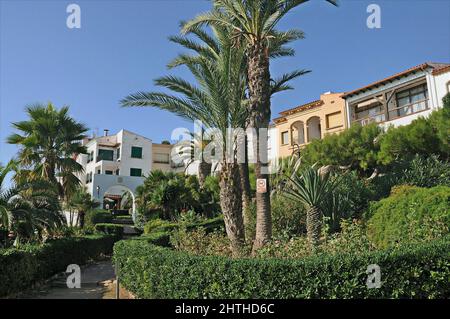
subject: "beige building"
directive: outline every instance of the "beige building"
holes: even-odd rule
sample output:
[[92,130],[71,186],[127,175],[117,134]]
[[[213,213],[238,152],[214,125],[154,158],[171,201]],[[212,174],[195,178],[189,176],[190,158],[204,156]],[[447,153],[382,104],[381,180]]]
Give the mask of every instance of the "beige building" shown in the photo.
[[343,93],[333,93],[329,92],[321,95],[319,100],[315,101],[289,109],[280,113],[281,116],[273,120],[278,134],[278,157],[284,157],[289,156],[310,142],[314,139],[320,139],[329,134],[339,133],[347,128],[347,118],[345,109],[345,100],[341,98]]

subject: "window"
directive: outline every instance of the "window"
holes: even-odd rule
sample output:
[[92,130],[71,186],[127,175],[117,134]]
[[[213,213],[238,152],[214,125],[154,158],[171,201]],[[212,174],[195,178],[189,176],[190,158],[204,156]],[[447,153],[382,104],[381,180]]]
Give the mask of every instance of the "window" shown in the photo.
[[142,169],[134,168],[130,168],[130,176],[141,177],[142,175]]
[[121,150],[119,147],[116,151],[116,158],[119,159],[120,159],[121,151]]
[[93,161],[94,157],[94,153],[92,150],[89,154],[88,152],[88,156],[87,163],[91,163],[89,162]]
[[99,149],[98,153],[97,162],[101,161],[102,160],[113,161],[113,157],[114,153],[113,150],[111,150]]
[[281,135],[281,141],[282,145],[284,145],[288,144],[288,131],[284,131],[286,132],[282,132]]
[[142,149],[141,147],[137,147],[133,146],[131,150],[131,157],[134,158],[142,158]]
[[342,116],[341,115],[341,111],[339,111],[334,113],[328,114],[326,116],[326,123],[327,129],[335,128],[343,126]]
[[120,171],[118,168],[115,172],[116,175],[120,175]]
[[108,175],[113,175],[113,171],[109,170],[105,170],[105,174]]
[[170,163],[170,159],[169,154],[163,153],[155,153],[153,162],[155,163],[159,163],[168,164]]
[[397,107],[389,111],[389,118],[391,119],[400,117],[419,112],[424,110],[428,108],[428,102],[427,104],[428,95],[427,84],[423,84],[413,88],[402,91],[396,94]]
[[92,182],[92,175],[93,177],[92,171],[90,174],[89,172],[86,176],[86,183],[88,184]]

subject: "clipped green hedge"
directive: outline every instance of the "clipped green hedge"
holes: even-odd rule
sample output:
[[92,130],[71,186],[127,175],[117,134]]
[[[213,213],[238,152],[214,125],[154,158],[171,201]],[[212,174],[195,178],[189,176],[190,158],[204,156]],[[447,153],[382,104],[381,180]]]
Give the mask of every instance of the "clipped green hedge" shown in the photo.
[[101,223],[110,223],[113,221],[113,217],[111,213],[109,211],[105,210],[101,210],[97,209],[98,210],[92,210],[87,212],[85,218],[85,222],[86,226],[91,227],[92,227],[96,224]]
[[122,225],[107,223],[99,223],[94,226],[94,227],[97,232],[100,232],[106,234],[114,235],[121,239],[123,237],[124,231],[124,226]]
[[[182,225],[179,223],[171,222],[159,219],[154,219],[147,222],[144,228],[144,234],[151,234],[155,232],[170,232],[179,228]],[[219,229],[224,227],[224,222],[222,216],[218,216],[218,217],[206,220],[201,222],[193,223],[187,225],[187,229],[190,230],[200,227],[205,228],[207,232]]]
[[0,297],[2,297],[19,292],[31,286],[35,283],[46,279],[59,272],[66,270],[68,265],[73,264],[83,265],[90,260],[99,258],[103,255],[112,253],[113,244],[118,240],[117,236],[98,234],[81,237],[64,238],[51,241],[41,245],[26,245],[18,249],[13,248],[5,249],[0,249]]
[[377,202],[372,203],[367,214],[371,217],[368,221],[368,235],[371,241],[378,247],[383,248],[400,243],[438,238],[447,235],[450,227],[450,187],[443,186],[439,186],[431,188],[423,188],[412,186],[403,185],[393,189],[390,196]]
[[[293,259],[234,259],[210,256],[195,256],[156,246],[142,240],[119,241],[114,247],[114,259],[119,262],[121,283],[130,291],[140,298],[167,298],[171,299],[190,298],[355,298],[450,298],[450,239],[442,240],[414,246],[404,246],[400,249],[373,252],[363,254],[329,255],[320,255],[299,260]],[[380,265],[382,286],[378,289],[367,289],[366,284],[367,277],[366,270],[370,264]]]

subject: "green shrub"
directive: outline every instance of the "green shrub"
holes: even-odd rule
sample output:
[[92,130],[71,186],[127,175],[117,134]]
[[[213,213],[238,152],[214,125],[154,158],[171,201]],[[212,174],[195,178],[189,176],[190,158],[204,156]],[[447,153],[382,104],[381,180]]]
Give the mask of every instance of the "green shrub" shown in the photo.
[[98,234],[89,236],[66,238],[54,240],[41,245],[25,245],[18,249],[14,248],[4,249],[0,249],[0,297],[5,296],[19,292],[29,287],[35,283],[43,280],[61,271],[65,271],[68,265],[73,264],[83,265],[90,260],[99,258],[103,255],[111,253],[114,242],[118,240],[115,236]]
[[432,187],[442,185],[450,187],[450,163],[446,161],[442,161],[435,155],[425,157],[416,155],[406,166],[400,173],[398,184],[406,184],[421,187]]
[[277,238],[284,238],[302,234],[306,232],[306,211],[303,205],[296,203],[289,199],[279,196],[273,196],[271,200],[271,207],[273,230],[273,236]]
[[[285,298],[445,298],[450,296],[450,257],[448,253],[450,249],[450,240],[446,240],[370,253],[354,254],[322,255],[301,259],[235,259],[213,256],[196,256],[152,245],[142,240],[121,241],[114,246],[114,258],[119,264],[122,284],[139,298],[190,298],[194,299],[211,298],[241,298],[245,299],[262,298],[280,299]],[[367,267],[372,264],[380,265],[382,272],[382,286],[378,289],[368,289],[366,285],[367,275]]]
[[188,231],[184,226],[178,230],[173,232],[170,237],[170,242],[174,249],[191,253],[197,255],[214,255],[227,256],[231,257],[230,243],[229,240],[224,233],[215,231],[208,233],[206,232],[205,228],[201,227],[191,231]]
[[219,216],[214,218],[192,223],[179,223],[169,222],[165,220],[159,219],[150,220],[144,227],[144,234],[150,234],[154,232],[171,232],[181,227],[179,226],[185,226],[189,230],[191,230],[200,227],[204,227],[207,232],[217,230],[224,227],[223,217]]
[[122,225],[107,223],[99,223],[94,226],[94,227],[97,232],[99,232],[116,236],[118,238],[122,238],[124,233],[124,226]]
[[144,234],[149,234],[153,232],[168,232],[173,230],[179,226],[175,223],[160,219],[154,219],[147,222],[144,227]]
[[445,186],[441,186],[430,188],[422,188],[411,186],[401,186],[393,188],[391,196],[378,202],[372,203],[367,215],[371,217],[368,221],[368,234],[371,241],[378,247],[386,247],[404,242],[427,240],[438,238],[448,233],[450,225],[450,188]]
[[92,227],[96,224],[101,223],[111,223],[113,219],[113,217],[109,211],[105,210],[92,210],[88,212],[87,211],[85,218],[85,225],[88,227]]

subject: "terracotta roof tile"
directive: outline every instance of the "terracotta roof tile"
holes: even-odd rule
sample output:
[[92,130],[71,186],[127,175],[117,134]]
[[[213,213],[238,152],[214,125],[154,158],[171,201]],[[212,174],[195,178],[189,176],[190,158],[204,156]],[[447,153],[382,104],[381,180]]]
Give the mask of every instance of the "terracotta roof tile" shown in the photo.
[[429,68],[433,68],[434,69],[433,73],[438,72],[447,68],[450,67],[450,64],[446,63],[440,63],[426,62],[393,75],[365,86],[352,91],[347,92],[342,95],[342,99],[370,89],[402,77],[415,72]]

